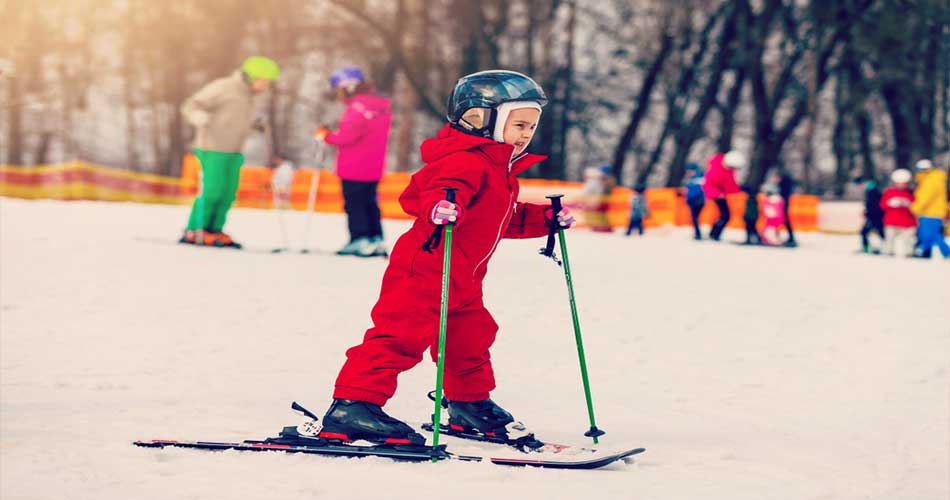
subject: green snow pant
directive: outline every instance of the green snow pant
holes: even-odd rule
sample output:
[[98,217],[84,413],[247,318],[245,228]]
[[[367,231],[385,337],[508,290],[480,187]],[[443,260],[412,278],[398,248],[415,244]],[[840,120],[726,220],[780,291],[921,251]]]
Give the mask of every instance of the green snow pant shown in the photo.
[[196,149],[195,153],[201,165],[202,174],[200,195],[196,198],[188,221],[187,230],[194,230],[202,229],[206,231],[216,233],[222,231],[226,221],[227,214],[235,198],[240,178],[240,169],[244,161],[242,153],[226,153],[214,151]]

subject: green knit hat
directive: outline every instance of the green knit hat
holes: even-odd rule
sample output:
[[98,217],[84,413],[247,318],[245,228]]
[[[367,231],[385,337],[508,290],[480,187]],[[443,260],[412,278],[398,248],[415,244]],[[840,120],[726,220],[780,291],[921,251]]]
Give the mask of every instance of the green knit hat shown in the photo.
[[242,70],[250,80],[278,80],[280,73],[278,64],[271,59],[263,56],[253,56],[246,59],[242,65]]

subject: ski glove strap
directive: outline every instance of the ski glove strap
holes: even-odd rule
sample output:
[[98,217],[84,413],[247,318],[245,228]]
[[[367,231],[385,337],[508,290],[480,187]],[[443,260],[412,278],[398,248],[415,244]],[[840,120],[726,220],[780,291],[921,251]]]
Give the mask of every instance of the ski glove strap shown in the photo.
[[434,249],[438,248],[441,241],[442,233],[445,227],[441,225],[435,228],[429,238],[423,243],[422,249],[426,252],[431,254]]

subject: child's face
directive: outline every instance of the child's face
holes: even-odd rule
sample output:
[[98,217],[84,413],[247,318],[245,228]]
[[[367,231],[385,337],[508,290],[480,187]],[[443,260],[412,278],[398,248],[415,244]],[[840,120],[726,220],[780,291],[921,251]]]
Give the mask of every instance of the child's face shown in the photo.
[[503,135],[504,142],[515,147],[513,154],[515,155],[519,154],[525,150],[531,141],[537,126],[540,115],[540,111],[532,108],[523,108],[514,110],[510,113],[505,124]]
[[261,79],[257,79],[252,82],[251,85],[253,93],[258,94],[264,93],[270,88],[271,84],[271,80]]
[[900,190],[904,190],[908,189],[910,183],[906,183],[898,182],[894,184],[895,188],[899,189]]

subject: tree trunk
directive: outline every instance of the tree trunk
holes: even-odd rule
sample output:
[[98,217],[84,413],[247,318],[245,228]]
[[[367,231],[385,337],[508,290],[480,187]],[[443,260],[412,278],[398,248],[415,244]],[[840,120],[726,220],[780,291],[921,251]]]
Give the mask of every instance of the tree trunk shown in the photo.
[[704,92],[697,109],[689,123],[678,131],[675,137],[676,149],[668,174],[666,186],[671,187],[679,186],[685,173],[685,164],[692,146],[702,134],[706,118],[717,101],[723,73],[731,66],[734,55],[734,46],[737,33],[736,25],[742,22],[741,14],[745,11],[739,6],[733,8],[732,12],[726,17],[719,42],[720,48],[709,76]]
[[805,193],[810,193],[812,190],[812,173],[814,158],[814,140],[816,116],[818,113],[818,97],[817,93],[814,54],[808,53],[805,57],[806,73],[808,92],[806,108],[805,127],[802,140],[802,187]]
[[22,126],[23,100],[21,78],[20,74],[15,74],[8,78],[8,94],[7,105],[9,110],[8,133],[8,150],[6,158],[6,163],[13,165],[21,165],[23,162],[23,133]]
[[717,143],[717,149],[721,152],[725,152],[732,149],[732,143],[735,125],[735,113],[741,102],[742,89],[745,82],[745,68],[740,67],[735,70],[735,79],[727,94],[727,100],[725,106],[720,108],[721,119],[720,134]]
[[641,121],[648,111],[650,103],[650,97],[659,75],[673,47],[673,37],[664,29],[661,38],[660,49],[654,58],[644,78],[628,123],[623,132],[613,155],[612,168],[614,179],[623,179],[623,170],[627,155],[632,145]]
[[571,110],[573,99],[572,91],[574,87],[574,44],[576,21],[576,0],[570,0],[565,3],[568,7],[568,22],[566,33],[565,63],[563,70],[563,81],[564,89],[559,128],[560,132],[558,148],[560,160],[560,166],[557,179],[566,179],[566,175],[568,159],[568,141],[571,124]]

